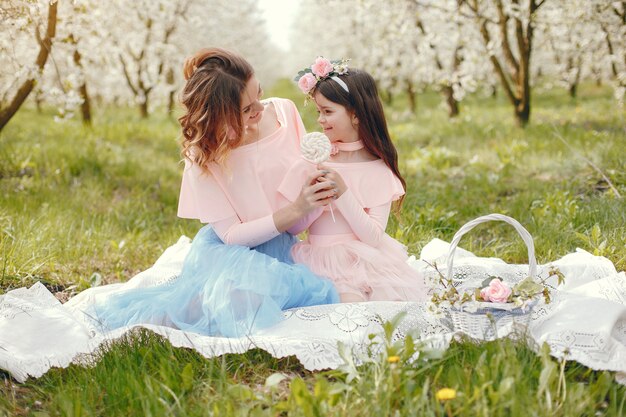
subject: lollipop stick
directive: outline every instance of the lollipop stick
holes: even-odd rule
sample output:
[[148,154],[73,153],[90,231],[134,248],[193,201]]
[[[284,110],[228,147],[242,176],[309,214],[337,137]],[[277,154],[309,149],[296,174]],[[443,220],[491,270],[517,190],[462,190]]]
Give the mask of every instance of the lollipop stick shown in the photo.
[[332,219],[335,224],[336,222],[332,206],[332,203],[330,203],[329,206],[331,214]]

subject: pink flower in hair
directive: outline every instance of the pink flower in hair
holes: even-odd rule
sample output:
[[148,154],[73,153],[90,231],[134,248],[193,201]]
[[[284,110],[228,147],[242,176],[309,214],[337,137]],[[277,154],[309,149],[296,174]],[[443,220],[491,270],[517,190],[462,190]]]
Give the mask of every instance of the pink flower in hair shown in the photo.
[[508,298],[511,294],[511,289],[503,282],[499,279],[495,278],[490,282],[488,287],[483,288],[480,292],[481,297],[486,301],[494,302],[503,303],[507,302]]
[[317,57],[314,63],[311,67],[313,74],[320,78],[326,77],[329,73],[333,71],[333,66],[331,62],[327,59],[322,57]]
[[316,77],[313,74],[309,73],[305,73],[298,81],[298,85],[302,92],[306,94],[316,85],[317,81]]

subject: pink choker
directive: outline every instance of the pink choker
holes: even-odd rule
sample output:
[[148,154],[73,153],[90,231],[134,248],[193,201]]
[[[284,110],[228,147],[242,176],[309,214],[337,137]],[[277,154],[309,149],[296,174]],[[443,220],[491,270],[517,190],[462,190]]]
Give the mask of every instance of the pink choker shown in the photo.
[[358,141],[343,143],[345,142],[331,142],[331,156],[336,155],[340,151],[355,151],[364,148],[364,144],[362,140],[356,140]]

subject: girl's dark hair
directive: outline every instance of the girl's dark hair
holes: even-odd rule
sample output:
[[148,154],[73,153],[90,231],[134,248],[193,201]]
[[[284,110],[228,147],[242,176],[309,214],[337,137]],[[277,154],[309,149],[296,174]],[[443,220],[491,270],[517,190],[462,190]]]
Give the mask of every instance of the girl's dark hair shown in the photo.
[[232,52],[219,48],[201,49],[185,61],[183,71],[186,82],[181,95],[181,101],[187,111],[178,119],[182,128],[181,153],[184,158],[192,159],[203,169],[207,170],[207,163],[214,161],[220,163],[225,159],[230,150],[240,145],[244,130],[241,108],[242,95],[248,82],[254,73],[252,66],[242,57]]
[[[365,148],[372,154],[383,160],[384,162],[401,182],[406,191],[406,183],[399,170],[397,152],[389,134],[383,108],[374,79],[370,74],[362,70],[350,68],[348,73],[338,76],[348,87],[349,92],[345,91],[340,84],[330,78],[326,78],[320,81],[311,93],[319,92],[327,99],[344,107],[358,118],[358,136],[364,143]],[[397,214],[401,206],[404,196],[394,203],[394,210]]]

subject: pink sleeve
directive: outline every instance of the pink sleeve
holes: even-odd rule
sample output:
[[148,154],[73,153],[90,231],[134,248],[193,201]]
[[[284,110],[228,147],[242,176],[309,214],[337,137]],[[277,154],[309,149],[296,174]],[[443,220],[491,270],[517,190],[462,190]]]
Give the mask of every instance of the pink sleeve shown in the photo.
[[[300,160],[293,164],[286,174],[278,188],[279,197],[293,203],[300,194],[307,178],[316,168],[314,164],[303,159]],[[323,208],[318,208],[302,218],[295,224],[287,230],[289,233],[298,234],[307,229],[323,212]]]
[[355,235],[363,242],[373,247],[378,247],[385,232],[392,203],[390,202],[368,209],[363,209],[349,188],[336,200],[332,204],[338,208],[352,229]]
[[355,197],[362,207],[367,208],[377,207],[399,199],[405,192],[404,188],[401,182],[383,162],[379,160],[377,164],[367,168],[367,171],[363,170],[353,171],[360,175],[352,175],[349,185],[353,196]]
[[230,203],[227,196],[211,173],[203,171],[197,164],[185,159],[185,164],[180,193],[178,209],[178,216],[182,218],[198,219],[204,223],[212,223],[236,216],[236,212]]
[[287,231],[292,234],[296,235],[308,229],[311,224],[320,217],[323,212],[323,207],[318,207],[307,215],[306,215],[290,228]]
[[230,245],[239,245],[243,246],[254,247],[266,242],[280,234],[277,230],[273,219],[273,215],[269,215],[258,219],[242,223],[237,216],[211,223],[212,226],[217,234],[224,243]]
[[300,194],[307,178],[311,174],[315,171],[316,165],[301,158],[291,166],[285,175],[278,188],[277,192],[290,202],[294,202]]
[[247,222],[242,223],[229,201],[228,197],[211,173],[205,172],[196,164],[186,160],[181,188],[178,211],[178,217],[197,219],[204,223],[210,223],[223,242],[227,244],[254,247],[271,239],[279,234],[276,228],[271,214],[267,216]]

